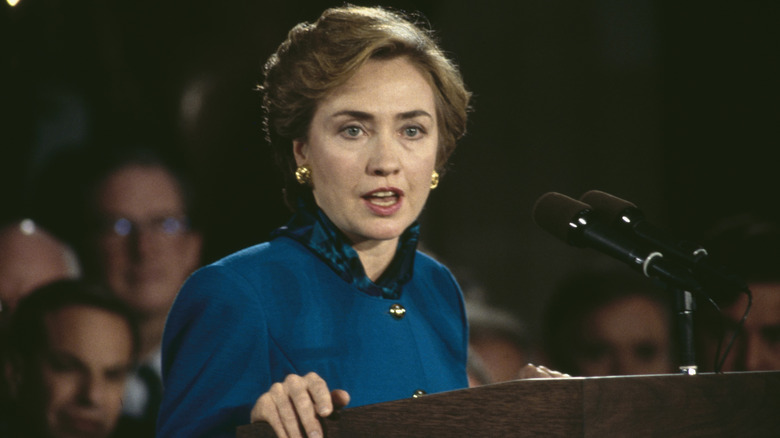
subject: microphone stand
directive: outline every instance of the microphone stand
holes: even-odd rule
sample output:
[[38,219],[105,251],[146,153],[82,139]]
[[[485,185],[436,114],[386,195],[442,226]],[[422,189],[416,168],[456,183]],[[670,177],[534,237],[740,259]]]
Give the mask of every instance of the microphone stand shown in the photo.
[[676,329],[678,337],[679,359],[679,369],[682,374],[689,375],[697,375],[697,367],[695,363],[695,359],[693,335],[693,313],[696,307],[693,293],[684,289],[670,287],[674,294],[675,305],[677,318],[676,323]]
[[646,277],[659,279],[666,289],[674,294],[676,318],[675,330],[678,336],[679,366],[680,372],[686,375],[697,375],[697,368],[695,361],[693,330],[693,314],[696,308],[694,296],[692,290],[699,291],[701,287],[696,279],[686,270],[674,265],[662,265],[663,255],[658,252],[653,252],[647,256],[643,263],[643,271]]

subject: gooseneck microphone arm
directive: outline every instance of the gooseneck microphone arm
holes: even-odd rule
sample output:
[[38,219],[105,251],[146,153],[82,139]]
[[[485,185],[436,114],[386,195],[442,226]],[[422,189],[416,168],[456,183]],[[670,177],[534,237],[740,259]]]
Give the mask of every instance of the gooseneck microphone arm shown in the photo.
[[604,223],[593,212],[591,206],[556,192],[549,192],[538,199],[534,207],[534,220],[542,228],[571,246],[596,249],[623,262],[648,277],[657,279],[663,283],[693,292],[701,290],[701,285],[687,270],[667,260],[661,253],[650,248],[629,235]]
[[700,283],[708,294],[716,291],[737,292],[745,292],[748,288],[744,280],[737,276],[726,271],[724,267],[713,265],[705,248],[692,242],[675,239],[660,229],[652,225],[645,217],[642,211],[632,203],[607,193],[596,190],[592,190],[585,193],[580,197],[580,201],[592,206],[595,215],[604,222],[625,230],[639,239],[690,270]]

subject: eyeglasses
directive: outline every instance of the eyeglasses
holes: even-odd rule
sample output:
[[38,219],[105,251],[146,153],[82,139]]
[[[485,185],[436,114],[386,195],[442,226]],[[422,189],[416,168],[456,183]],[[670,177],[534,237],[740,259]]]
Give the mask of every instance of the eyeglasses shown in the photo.
[[126,237],[132,235],[137,235],[144,231],[159,236],[174,236],[179,235],[189,230],[190,226],[187,216],[159,216],[147,219],[143,221],[136,221],[121,217],[113,220],[109,220],[104,223],[103,232],[108,235],[116,237]]

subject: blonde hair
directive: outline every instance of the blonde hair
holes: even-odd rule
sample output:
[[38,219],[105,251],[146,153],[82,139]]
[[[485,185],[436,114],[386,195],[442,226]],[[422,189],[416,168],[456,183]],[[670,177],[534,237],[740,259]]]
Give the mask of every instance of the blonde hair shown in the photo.
[[292,148],[292,140],[305,138],[318,103],[333,90],[349,80],[361,66],[371,59],[390,59],[404,56],[427,77],[434,92],[440,134],[436,164],[439,173],[444,173],[446,163],[455,148],[457,140],[465,134],[471,93],[466,90],[459,69],[439,48],[429,28],[399,13],[379,7],[362,7],[347,5],[343,7],[326,9],[315,23],[303,22],[292,28],[287,38],[264,65],[265,81],[258,89],[263,93],[264,128],[285,181],[287,203],[293,209],[295,199],[310,189],[296,183],[294,175],[296,166]]

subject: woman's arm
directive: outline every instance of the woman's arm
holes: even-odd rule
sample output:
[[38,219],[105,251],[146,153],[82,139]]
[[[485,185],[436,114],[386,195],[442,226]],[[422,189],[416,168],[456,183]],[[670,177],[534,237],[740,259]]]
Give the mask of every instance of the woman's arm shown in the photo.
[[164,394],[157,427],[157,436],[161,438],[177,436],[198,437],[235,436],[235,427],[249,422],[251,409],[258,395],[270,388],[270,373],[269,340],[260,298],[251,284],[232,270],[219,266],[209,266],[193,274],[183,286],[169,314],[163,340],[163,376]]

